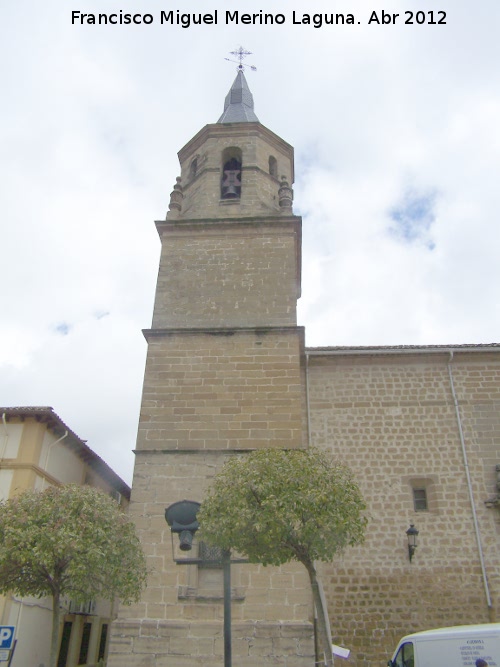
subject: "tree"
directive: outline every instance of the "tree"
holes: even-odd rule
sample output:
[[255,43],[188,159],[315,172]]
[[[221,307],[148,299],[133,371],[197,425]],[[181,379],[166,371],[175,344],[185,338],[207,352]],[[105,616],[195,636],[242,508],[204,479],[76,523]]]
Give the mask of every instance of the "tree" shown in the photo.
[[61,601],[63,596],[80,603],[96,597],[112,600],[117,596],[126,605],[138,599],[146,581],[145,558],[133,525],[115,500],[105,493],[89,486],[66,485],[58,487],[51,487],[42,492],[29,491],[0,503],[0,593],[13,592],[21,596],[52,597],[53,607],[50,660],[51,667],[56,666]]
[[294,560],[303,564],[308,572],[318,619],[319,643],[329,665],[333,664],[326,619],[321,600],[315,561],[331,562],[335,555],[345,548],[363,542],[367,519],[363,513],[366,507],[350,469],[314,448],[303,450],[266,449],[230,458],[215,478],[197,516],[200,525],[201,539],[226,550],[233,549],[255,563],[278,565]]

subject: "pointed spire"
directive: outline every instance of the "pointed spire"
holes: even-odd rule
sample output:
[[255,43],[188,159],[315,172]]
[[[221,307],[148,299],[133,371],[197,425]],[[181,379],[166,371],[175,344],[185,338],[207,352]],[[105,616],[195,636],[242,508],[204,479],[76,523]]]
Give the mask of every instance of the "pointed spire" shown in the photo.
[[217,122],[222,124],[227,123],[250,122],[260,122],[253,110],[254,106],[253,98],[244,75],[242,69],[238,69],[237,75],[228,94],[225,99],[224,112]]

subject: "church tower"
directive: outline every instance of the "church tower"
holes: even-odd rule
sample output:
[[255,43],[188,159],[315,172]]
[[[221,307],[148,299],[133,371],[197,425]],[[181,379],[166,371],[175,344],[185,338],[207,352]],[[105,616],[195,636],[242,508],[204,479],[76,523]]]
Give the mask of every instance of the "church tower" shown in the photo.
[[[111,640],[109,667],[214,667],[223,663],[223,615],[221,570],[210,564],[179,565],[174,562],[172,536],[164,517],[165,507],[184,499],[202,502],[209,484],[228,456],[263,447],[307,447],[304,332],[296,323],[296,306],[300,293],[301,247],[301,219],[292,212],[293,148],[260,123],[254,111],[253,98],[240,65],[218,122],[204,127],[179,151],[181,174],[173,190],[166,219],[156,223],[162,247],[152,327],[144,332],[148,346],[132,493],[131,510],[151,568],[148,586],[139,604],[121,609]],[[293,564],[277,568],[241,564],[232,566],[232,650],[239,666],[313,663],[314,657],[311,592],[305,571]],[[197,556],[203,560],[203,545],[193,545]]]

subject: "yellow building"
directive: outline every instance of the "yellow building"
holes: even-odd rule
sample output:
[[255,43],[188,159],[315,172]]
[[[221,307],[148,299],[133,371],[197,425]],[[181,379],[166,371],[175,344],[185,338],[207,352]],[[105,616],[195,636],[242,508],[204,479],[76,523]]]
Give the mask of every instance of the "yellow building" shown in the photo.
[[[111,468],[74,433],[50,407],[0,407],[0,498],[6,499],[30,489],[41,490],[49,486],[72,483],[89,485],[105,490],[126,508],[130,497],[130,489]],[[61,640],[58,667],[73,667],[77,665],[93,665],[106,657],[108,648],[108,631],[115,614],[114,606],[105,601],[90,600],[84,605],[78,605],[66,600],[61,627]],[[16,626],[16,645],[11,667],[48,666],[52,615],[51,599],[21,598],[13,594],[0,598],[0,624]]]

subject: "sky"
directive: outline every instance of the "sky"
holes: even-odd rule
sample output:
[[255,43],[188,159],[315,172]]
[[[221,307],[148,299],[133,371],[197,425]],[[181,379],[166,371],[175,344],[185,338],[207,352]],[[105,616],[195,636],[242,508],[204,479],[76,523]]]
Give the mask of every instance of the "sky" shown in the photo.
[[[146,351],[142,329],[150,328],[160,248],[154,220],[164,220],[172,187],[180,170],[176,153],[206,124],[216,122],[237,70],[231,52],[242,46],[248,51],[246,75],[259,121],[295,147],[294,213],[303,217],[303,275],[297,322],[306,327],[306,346],[474,344],[500,343],[500,168],[500,3],[496,0],[273,0],[261,4],[256,0],[170,0],[5,0],[0,3],[1,104],[0,109],[0,269],[2,292],[0,311],[0,406],[49,406],[127,482],[131,484]],[[150,24],[93,25],[79,19],[82,14],[110,14],[152,16]],[[185,28],[175,22],[183,13],[192,18],[208,15],[204,24]],[[332,15],[344,14],[346,24],[326,24]],[[273,15],[275,24],[260,25],[261,12]],[[173,12],[174,23],[161,23],[161,12]],[[227,12],[238,12],[239,22],[225,20]],[[244,14],[257,14],[253,23],[245,24]]]

